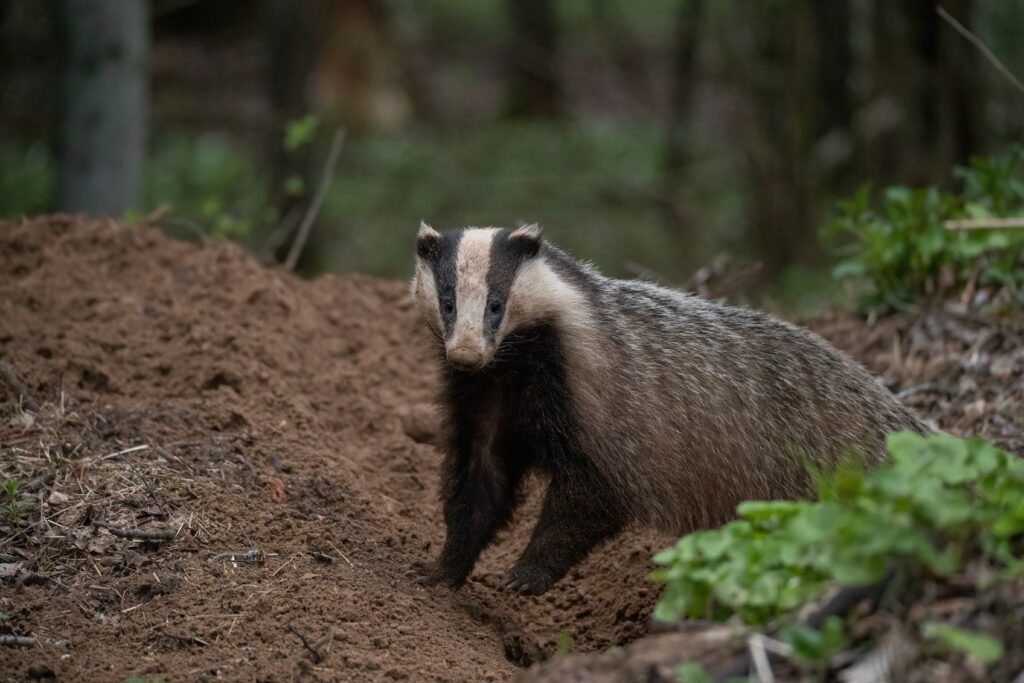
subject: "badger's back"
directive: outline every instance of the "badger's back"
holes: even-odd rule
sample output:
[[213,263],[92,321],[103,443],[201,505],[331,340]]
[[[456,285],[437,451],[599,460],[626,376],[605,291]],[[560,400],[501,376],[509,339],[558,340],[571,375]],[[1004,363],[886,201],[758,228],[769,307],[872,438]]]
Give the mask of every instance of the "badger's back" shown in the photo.
[[567,374],[584,450],[623,493],[638,520],[678,533],[719,524],[731,517],[741,500],[800,497],[809,493],[809,465],[826,466],[849,454],[869,464],[882,458],[886,432],[901,429],[925,430],[924,426],[858,364],[814,334],[756,311],[718,305],[652,284],[606,279],[554,250],[547,257],[587,302],[565,336]]

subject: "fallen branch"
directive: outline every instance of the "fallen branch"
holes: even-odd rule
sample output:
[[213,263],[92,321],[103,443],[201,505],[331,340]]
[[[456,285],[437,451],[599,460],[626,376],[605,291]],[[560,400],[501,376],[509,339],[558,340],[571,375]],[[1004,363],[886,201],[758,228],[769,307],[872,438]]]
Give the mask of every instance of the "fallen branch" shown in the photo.
[[968,219],[950,220],[944,221],[944,228],[951,230],[969,230],[992,229],[1011,229],[1024,228],[1024,218],[982,218],[980,219]]
[[19,399],[27,409],[33,412],[38,412],[40,409],[40,405],[31,394],[8,363],[0,360],[0,375],[9,386],[18,395]]
[[310,651],[315,663],[319,664],[323,662],[323,658],[319,651],[312,646],[304,635],[292,626],[288,625],[288,630],[299,638],[306,650]]
[[174,539],[181,529],[152,529],[154,530],[127,527],[121,528],[111,527],[101,523],[95,523],[96,525],[106,529],[109,533],[120,538],[132,540],[159,541],[169,541]]
[[1011,82],[1017,90],[1024,94],[1024,85],[986,45],[973,33],[951,15],[941,6],[936,5],[936,10],[940,17],[948,23],[959,33],[975,46],[998,71]]
[[334,135],[328,155],[325,161],[321,181],[313,200],[300,225],[283,265],[289,270],[294,270],[307,240],[311,229],[332,182],[335,169],[345,137],[345,130],[339,128]]
[[209,562],[229,562],[238,564],[242,563],[257,564],[261,564],[264,559],[263,553],[257,549],[252,549],[247,551],[233,552],[226,552],[215,555],[209,559]]
[[[833,616],[844,617],[863,601],[869,600],[873,608],[881,599],[893,577],[891,573],[882,580],[871,585],[843,587],[825,604],[805,619],[804,625],[820,630],[827,619]],[[713,680],[720,682],[749,675],[752,668],[758,669],[752,654],[749,650],[724,666]],[[779,662],[785,659],[779,652],[771,650],[765,654],[769,662]],[[763,645],[763,640],[758,642]]]
[[27,647],[31,647],[35,645],[37,641],[36,636],[26,636],[4,635],[0,635],[0,645],[5,646]]

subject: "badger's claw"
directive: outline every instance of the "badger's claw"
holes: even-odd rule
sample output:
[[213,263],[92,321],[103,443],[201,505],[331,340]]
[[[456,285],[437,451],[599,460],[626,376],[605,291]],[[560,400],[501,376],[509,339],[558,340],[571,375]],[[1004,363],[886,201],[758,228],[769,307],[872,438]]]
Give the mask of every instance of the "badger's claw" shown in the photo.
[[500,591],[517,592],[522,595],[540,595],[546,592],[555,582],[554,578],[545,569],[518,564],[509,570],[497,587]]
[[452,588],[457,588],[459,584],[435,563],[429,562],[414,562],[405,570],[404,575],[413,579],[417,584],[425,586],[431,586],[441,584],[446,585]]

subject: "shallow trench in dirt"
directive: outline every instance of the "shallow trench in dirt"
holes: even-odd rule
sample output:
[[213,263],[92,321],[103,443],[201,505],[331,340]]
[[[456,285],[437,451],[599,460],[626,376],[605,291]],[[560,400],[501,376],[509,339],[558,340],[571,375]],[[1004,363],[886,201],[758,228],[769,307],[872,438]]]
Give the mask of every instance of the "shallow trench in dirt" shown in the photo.
[[[0,634],[35,635],[34,647],[0,649],[0,681],[52,675],[61,680],[124,680],[134,675],[163,680],[503,680],[549,655],[570,636],[576,653],[628,644],[648,631],[648,616],[658,592],[646,581],[651,553],[671,540],[634,529],[602,549],[539,599],[501,593],[492,588],[526,543],[537,505],[536,494],[484,556],[464,590],[422,589],[402,574],[410,562],[431,558],[444,536],[436,494],[439,452],[411,438],[410,413],[421,417],[435,389],[433,365],[404,284],[356,276],[303,280],[259,265],[239,247],[222,241],[196,245],[171,241],[154,228],[58,217],[0,224],[0,353],[43,407],[23,412],[9,390],[0,391],[0,478],[34,482],[23,514],[0,527]],[[960,383],[965,371],[953,362],[972,341],[905,322],[865,332],[858,322],[834,320],[823,330],[886,376],[894,388],[942,375]],[[1021,407],[1019,335],[988,339],[983,352],[1011,358],[1005,375],[984,374],[957,388],[957,399],[921,392],[912,399],[926,416],[958,431],[980,431],[1019,449],[1021,429],[1012,416]],[[118,538],[105,528],[177,529],[174,541],[154,543]],[[259,562],[231,562],[223,553],[257,550]]]

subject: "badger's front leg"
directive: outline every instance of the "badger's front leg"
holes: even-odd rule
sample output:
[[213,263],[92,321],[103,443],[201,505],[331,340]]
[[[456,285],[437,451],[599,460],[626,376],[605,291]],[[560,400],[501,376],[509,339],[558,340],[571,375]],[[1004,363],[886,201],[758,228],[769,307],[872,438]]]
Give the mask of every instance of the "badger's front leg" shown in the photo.
[[510,454],[506,444],[496,441],[492,434],[484,433],[471,438],[458,439],[456,445],[446,456],[442,474],[442,493],[446,531],[446,540],[437,562],[425,565],[414,565],[413,572],[418,582],[427,585],[441,583],[457,589],[464,583],[482,551],[510,518],[516,501],[516,494],[523,476],[524,464]]
[[545,592],[574,566],[583,560],[597,544],[614,536],[624,527],[627,517],[624,507],[602,475],[586,459],[560,466],[555,472],[544,500],[540,517],[527,547],[517,562],[507,573],[499,585],[500,589],[517,591],[523,594],[539,595]]

